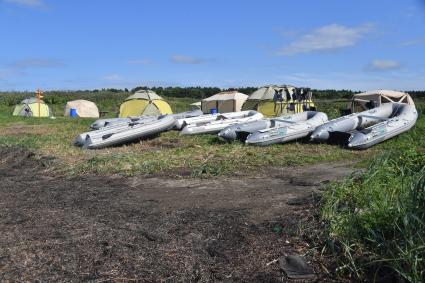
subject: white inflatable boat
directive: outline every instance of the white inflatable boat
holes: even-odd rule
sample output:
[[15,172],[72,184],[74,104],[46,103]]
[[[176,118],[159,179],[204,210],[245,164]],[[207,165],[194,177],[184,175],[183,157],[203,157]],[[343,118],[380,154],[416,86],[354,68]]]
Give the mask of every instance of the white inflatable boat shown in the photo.
[[[240,140],[244,143],[248,135],[258,131],[263,130],[274,127],[278,127],[290,125],[296,122],[303,121],[306,114],[298,113],[300,114],[294,114],[286,115],[274,118],[262,119],[257,121],[242,123],[235,124],[227,127],[221,131],[218,135],[224,139],[228,141]],[[309,115],[314,115],[313,112]]]
[[332,134],[343,133],[349,135],[347,147],[351,148],[364,149],[404,132],[410,129],[416,122],[418,114],[416,108],[412,105],[401,103],[385,103],[380,106],[363,112],[355,113],[332,120],[316,129],[311,136],[311,140],[321,141],[325,141],[329,139]]
[[181,118],[177,118],[176,124],[176,128],[180,130],[181,129],[188,125],[193,125],[197,124],[208,123],[214,121],[229,119],[234,119],[243,118],[247,116],[251,111],[241,111],[239,112],[232,112],[220,114],[216,113],[217,114],[206,114],[195,117]]
[[[95,121],[95,122],[91,124],[90,128],[96,130],[101,128],[114,126],[120,124],[134,123],[141,122],[145,122],[155,120],[160,116],[163,116],[161,115],[146,115],[148,116],[143,116],[124,118],[117,118],[99,119]],[[201,115],[204,113],[200,110],[191,110],[193,111],[189,111],[173,114],[169,114],[177,120],[178,119],[182,119],[192,117],[196,117]]]
[[[205,120],[199,119],[203,116],[193,118],[189,118],[188,125],[186,121],[183,125],[186,124],[180,133],[181,135],[200,134],[213,134],[219,132],[226,127],[233,124],[255,121],[262,119],[263,115],[260,113],[252,110],[250,111],[232,112],[223,114],[215,115],[214,120],[209,122],[205,122]],[[199,120],[196,122],[194,122],[195,118]]]
[[317,141],[324,141],[328,140],[333,133],[349,133],[357,129],[366,127],[376,123],[390,117],[393,111],[392,103],[386,103],[381,106],[376,108],[361,112],[348,115],[334,119],[317,128],[311,135],[311,139]]
[[411,105],[396,103],[392,103],[393,112],[390,118],[362,130],[353,132],[348,141],[347,147],[357,149],[365,149],[386,140],[405,132],[411,129],[415,125],[418,115],[416,108]]
[[254,132],[248,135],[246,139],[246,144],[263,146],[272,144],[283,143],[308,136],[310,134],[319,126],[328,121],[328,117],[325,113],[313,111],[306,111],[289,116],[283,121],[275,120],[273,124],[268,128]]
[[[118,125],[115,127],[106,128],[90,132],[86,134],[84,142],[82,145],[83,148],[92,149],[96,149],[116,145],[122,144],[136,140],[149,137],[171,129],[175,124],[175,119],[170,115],[156,117],[156,120],[152,120],[142,123],[130,123],[123,125]],[[77,144],[81,145],[81,141],[79,140]]]

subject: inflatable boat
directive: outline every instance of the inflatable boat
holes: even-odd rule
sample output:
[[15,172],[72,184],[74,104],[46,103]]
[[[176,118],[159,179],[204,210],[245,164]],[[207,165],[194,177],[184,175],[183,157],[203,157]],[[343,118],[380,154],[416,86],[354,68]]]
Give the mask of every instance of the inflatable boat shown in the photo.
[[380,106],[372,109],[357,113],[350,114],[345,116],[334,119],[330,121],[319,127],[312,133],[311,138],[314,141],[325,141],[329,139],[332,134],[339,133],[347,133],[349,134],[357,129],[361,129],[370,126],[388,118],[393,114],[393,103],[385,103]]
[[218,136],[230,142],[236,140],[245,141],[248,135],[259,130],[265,129],[271,127],[275,120],[269,119],[262,119],[262,120],[240,123],[228,126],[219,132]]
[[176,128],[180,130],[181,129],[188,125],[193,125],[198,124],[207,123],[220,120],[233,119],[243,118],[247,116],[251,111],[241,111],[237,112],[232,112],[220,114],[216,113],[217,114],[206,114],[195,117],[181,118],[177,118],[176,121]]
[[411,129],[415,124],[418,116],[418,112],[414,106],[400,103],[391,103],[393,112],[390,118],[362,130],[353,132],[348,141],[347,147],[357,149],[365,149],[398,135]]
[[118,126],[98,130],[87,133],[82,147],[89,149],[96,149],[116,145],[122,144],[136,140],[149,137],[171,129],[175,124],[175,119],[170,115],[166,115],[162,116],[158,116],[155,120],[151,120],[141,123],[130,123],[123,125],[116,125]]
[[[127,123],[111,125],[111,126],[101,128],[101,129],[91,131],[82,133],[77,136],[74,141],[74,144],[78,146],[83,146],[86,141],[87,136],[90,135],[92,136],[99,135],[103,136],[104,135],[122,131],[128,128],[130,123],[127,122]],[[144,123],[150,122],[148,121],[153,121],[154,119],[147,120],[147,119],[143,121],[145,122]],[[139,120],[139,124],[141,123]]]
[[98,130],[106,127],[110,127],[118,125],[127,124],[133,122],[133,123],[145,121],[150,120],[154,120],[156,116],[138,116],[140,117],[119,118],[99,119],[90,125],[90,128],[94,130]]
[[301,113],[296,114],[286,115],[274,118],[264,119],[257,121],[250,122],[244,123],[240,123],[233,125],[227,127],[221,131],[218,135],[224,139],[228,141],[240,140],[244,142],[249,134],[262,130],[273,127],[278,127],[283,126],[290,125],[296,122],[302,121],[305,117],[305,115]]
[[284,143],[293,140],[305,137],[312,133],[317,127],[328,121],[328,117],[325,113],[313,111],[307,111],[292,115],[283,121],[276,121],[268,128],[254,132],[248,135],[245,142],[246,144],[263,146],[280,143]]
[[[184,127],[180,133],[181,135],[200,134],[214,134],[219,132],[223,129],[230,125],[240,123],[255,121],[262,119],[264,117],[260,112],[252,111],[247,111],[227,113],[223,114],[215,115],[216,116],[214,120],[209,122],[205,122],[191,123],[193,120],[188,124]],[[188,118],[191,119],[196,119],[200,117],[196,117],[194,118]],[[234,113],[238,113],[237,115]]]
[[[91,124],[90,128],[95,130],[106,127],[114,126],[120,124],[135,123],[140,122],[144,122],[156,120],[159,116],[151,116],[147,115],[149,116],[143,116],[124,118],[119,118],[99,119],[95,121],[95,122]],[[173,114],[169,114],[177,120],[178,119],[182,119],[186,118],[199,116],[203,114],[204,113],[200,110],[191,110],[193,111],[189,111]]]

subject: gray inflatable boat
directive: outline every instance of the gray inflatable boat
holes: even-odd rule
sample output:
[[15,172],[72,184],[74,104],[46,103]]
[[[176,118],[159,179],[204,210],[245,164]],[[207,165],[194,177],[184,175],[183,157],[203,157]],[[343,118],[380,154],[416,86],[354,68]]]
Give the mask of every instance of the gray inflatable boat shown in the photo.
[[138,123],[130,123],[122,125],[118,125],[86,133],[86,134],[83,144],[81,140],[81,135],[77,136],[76,144],[88,149],[96,149],[111,146],[122,144],[136,140],[149,137],[171,129],[175,124],[175,118],[170,115],[157,116],[156,119]]
[[119,118],[98,119],[90,125],[90,128],[94,130],[98,130],[107,127],[111,127],[124,124],[140,122],[150,120],[154,120],[156,116],[139,116],[139,117]]
[[187,126],[190,125],[199,125],[204,124],[215,121],[244,118],[248,115],[250,111],[240,111],[238,112],[233,112],[210,114],[206,114],[197,116],[189,117],[176,118],[177,122],[176,123],[176,129],[182,129]]
[[149,116],[149,120],[146,116],[144,119],[138,119],[133,122],[118,123],[116,124],[114,123],[96,130],[85,132],[80,134],[75,138],[74,143],[75,145],[79,146],[83,146],[86,141],[87,137],[87,136],[104,135],[113,133],[120,132],[129,128],[129,124],[133,126],[137,124],[145,124],[153,121],[157,121],[159,116]]
[[334,119],[318,127],[311,135],[311,139],[315,141],[324,141],[328,140],[333,133],[349,133],[357,129],[366,127],[374,124],[385,119],[390,117],[393,111],[392,103],[385,103],[379,107],[365,111],[348,115]]
[[[156,120],[159,116],[163,116],[161,115],[148,116],[150,115],[146,116],[142,116],[125,118],[119,118],[99,119],[95,121],[95,122],[91,124],[90,128],[96,130],[106,127],[109,127],[114,126],[120,124],[135,123],[139,122],[143,123],[144,122]],[[188,111],[174,114],[169,114],[177,120],[177,119],[181,119],[200,116],[204,113],[200,110],[190,110],[192,111]]]
[[390,118],[362,130],[353,132],[348,141],[348,147],[355,149],[365,149],[409,130],[415,125],[418,115],[416,108],[414,106],[400,103],[391,103],[393,113]]
[[294,123],[294,122],[298,122],[305,118],[305,114],[293,114],[289,115],[286,115],[274,118],[264,119],[252,122],[240,123],[226,127],[217,135],[228,141],[240,140],[240,141],[244,142],[249,134],[262,130],[269,128],[290,125]]
[[312,133],[317,127],[328,121],[328,117],[325,113],[313,111],[307,111],[292,115],[283,121],[279,121],[275,120],[274,124],[268,128],[251,133],[246,139],[246,144],[264,146],[273,144],[282,143],[305,137]]
[[[263,115],[260,113],[252,110],[250,111],[235,112],[216,115],[215,121],[207,122],[202,122],[194,124],[189,124],[184,127],[180,133],[181,135],[204,134],[217,134],[223,129],[230,125],[247,122],[256,121],[262,119]],[[234,114],[238,112],[238,116],[234,115],[228,115],[230,114]],[[199,117],[197,117],[189,119],[195,119]]]

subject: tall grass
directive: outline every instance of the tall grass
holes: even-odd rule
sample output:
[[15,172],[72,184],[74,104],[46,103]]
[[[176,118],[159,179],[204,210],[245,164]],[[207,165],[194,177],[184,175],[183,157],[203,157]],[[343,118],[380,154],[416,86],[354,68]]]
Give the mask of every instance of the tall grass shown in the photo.
[[382,282],[406,280],[410,282],[423,282],[425,278],[425,153],[421,150],[416,150],[413,146],[389,151],[376,157],[362,175],[348,179],[342,183],[331,185],[324,195],[323,217],[329,224],[329,236],[332,242],[337,243],[335,251],[341,256],[341,271],[348,271],[358,278],[374,279]]

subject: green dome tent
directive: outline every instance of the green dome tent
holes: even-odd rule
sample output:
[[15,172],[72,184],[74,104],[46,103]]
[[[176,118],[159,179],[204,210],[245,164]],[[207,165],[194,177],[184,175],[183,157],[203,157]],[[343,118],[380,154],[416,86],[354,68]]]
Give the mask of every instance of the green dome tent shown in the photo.
[[19,103],[21,104],[16,105],[13,112],[13,116],[37,117],[48,117],[52,116],[52,113],[50,108],[44,101],[40,100],[40,104],[37,98],[29,98],[24,100]]
[[171,114],[173,113],[170,106],[162,97],[158,95],[154,92],[150,90],[141,90],[130,96],[121,104],[120,109],[119,117],[126,117],[146,115],[150,115]]

